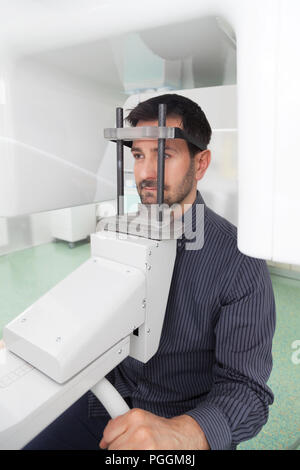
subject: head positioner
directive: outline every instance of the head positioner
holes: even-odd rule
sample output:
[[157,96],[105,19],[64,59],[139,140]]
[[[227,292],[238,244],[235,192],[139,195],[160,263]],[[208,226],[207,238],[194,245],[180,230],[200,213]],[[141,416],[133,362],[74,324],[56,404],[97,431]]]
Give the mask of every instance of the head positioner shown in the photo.
[[196,139],[190,135],[180,128],[176,127],[167,127],[145,126],[138,127],[118,128],[109,128],[104,130],[104,137],[107,139],[115,142],[119,140],[123,140],[125,146],[132,147],[132,140],[142,140],[165,139],[182,139],[196,146],[200,150],[198,151],[203,151],[207,149],[207,146],[198,139]]
[[158,159],[157,182],[157,204],[161,205],[164,201],[164,159],[165,143],[166,139],[183,139],[197,147],[200,152],[207,149],[207,145],[202,142],[198,139],[191,136],[179,127],[166,127],[166,122],[167,108],[166,104],[159,104],[158,126],[144,126],[123,128],[123,120],[119,117],[124,115],[122,108],[117,108],[117,127],[104,129],[104,137],[109,140],[113,141],[117,143],[118,192],[118,214],[123,215],[123,210],[119,205],[119,196],[124,196],[123,173],[123,146],[132,147],[133,140],[158,140]]

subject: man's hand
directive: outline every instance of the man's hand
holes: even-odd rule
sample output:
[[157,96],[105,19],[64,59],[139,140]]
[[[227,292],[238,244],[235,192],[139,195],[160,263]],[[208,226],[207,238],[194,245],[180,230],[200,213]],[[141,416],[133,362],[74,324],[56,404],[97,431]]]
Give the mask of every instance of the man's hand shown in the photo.
[[133,409],[128,412],[114,419],[109,421],[104,431],[102,440],[99,445],[101,449],[119,450],[209,450],[209,445],[202,430],[196,421],[188,415],[184,415],[168,419],[157,416],[149,412],[139,409]]
[[3,340],[1,338],[0,340],[0,349],[5,348],[5,344]]

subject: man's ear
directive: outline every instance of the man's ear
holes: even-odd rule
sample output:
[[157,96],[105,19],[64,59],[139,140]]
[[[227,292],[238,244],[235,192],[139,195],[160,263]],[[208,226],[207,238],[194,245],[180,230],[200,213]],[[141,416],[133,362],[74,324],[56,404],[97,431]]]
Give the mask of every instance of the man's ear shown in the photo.
[[206,171],[210,164],[211,160],[211,152],[210,150],[206,150],[201,152],[196,153],[194,157],[195,163],[195,176],[197,181],[201,180],[204,176]]

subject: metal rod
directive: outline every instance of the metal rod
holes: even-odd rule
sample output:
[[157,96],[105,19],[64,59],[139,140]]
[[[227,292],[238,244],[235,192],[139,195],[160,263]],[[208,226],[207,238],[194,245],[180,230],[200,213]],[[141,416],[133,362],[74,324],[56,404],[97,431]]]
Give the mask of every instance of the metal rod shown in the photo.
[[[164,202],[164,185],[165,163],[165,139],[158,139],[158,151],[157,174],[157,203],[160,207]],[[166,123],[167,105],[165,104],[159,104],[158,117],[158,127],[165,127]],[[163,217],[163,214],[159,206],[159,221],[162,221]]]
[[[124,215],[124,174],[123,170],[124,164],[124,145],[122,140],[118,140],[117,143],[117,215]],[[116,128],[123,128],[123,109],[119,107],[116,110]]]

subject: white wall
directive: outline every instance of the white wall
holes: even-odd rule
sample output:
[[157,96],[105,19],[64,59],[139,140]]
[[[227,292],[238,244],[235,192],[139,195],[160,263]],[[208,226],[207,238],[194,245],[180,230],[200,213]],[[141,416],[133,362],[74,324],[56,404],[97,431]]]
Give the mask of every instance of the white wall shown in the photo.
[[52,241],[50,221],[50,213],[44,213],[12,218],[0,218],[0,255],[7,254],[11,252],[22,250],[30,247],[35,246]]

